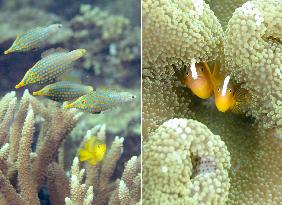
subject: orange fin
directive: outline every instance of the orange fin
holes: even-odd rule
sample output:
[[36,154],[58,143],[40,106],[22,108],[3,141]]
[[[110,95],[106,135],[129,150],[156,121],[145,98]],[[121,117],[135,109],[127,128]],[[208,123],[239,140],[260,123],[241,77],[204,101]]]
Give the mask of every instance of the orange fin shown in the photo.
[[231,113],[232,112],[236,114],[243,114],[245,111],[248,105],[251,101],[251,97],[247,90],[243,88],[237,88],[237,90],[235,92],[235,101],[234,105],[231,109]]
[[230,109],[231,112],[235,114],[242,114],[245,112],[243,110],[240,102],[235,102],[235,103]]

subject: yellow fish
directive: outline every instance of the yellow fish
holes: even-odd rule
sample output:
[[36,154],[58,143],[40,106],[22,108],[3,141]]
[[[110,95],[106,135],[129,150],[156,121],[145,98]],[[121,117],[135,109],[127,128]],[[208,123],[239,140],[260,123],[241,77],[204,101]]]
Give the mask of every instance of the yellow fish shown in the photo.
[[212,76],[213,85],[213,89],[215,100],[215,104],[218,110],[222,112],[231,111],[235,113],[242,113],[242,108],[247,105],[250,99],[248,92],[244,89],[234,85],[230,80],[230,76],[229,75],[224,78],[218,72],[218,64],[216,63],[214,67],[213,73]]
[[185,64],[184,67],[184,77],[182,73],[179,77],[182,83],[188,87],[195,95],[202,99],[206,99],[210,97],[211,97],[213,91],[213,87],[212,83],[211,74],[209,67],[207,67],[205,63],[196,63],[192,61],[192,62],[189,69]]
[[80,161],[88,161],[90,165],[94,165],[93,166],[102,161],[105,155],[106,151],[106,144],[102,141],[96,138],[98,137],[95,136],[93,136],[91,137],[85,141],[84,147],[79,149],[78,153]]

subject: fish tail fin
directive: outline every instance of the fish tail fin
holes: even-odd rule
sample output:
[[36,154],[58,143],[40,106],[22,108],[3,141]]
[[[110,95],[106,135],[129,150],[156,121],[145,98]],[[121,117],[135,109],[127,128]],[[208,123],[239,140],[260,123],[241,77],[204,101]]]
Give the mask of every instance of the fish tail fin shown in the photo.
[[25,86],[25,83],[22,81],[16,85],[15,88],[17,89],[22,87]]
[[92,156],[90,152],[84,149],[80,149],[78,152],[79,157],[80,161],[86,161],[92,158]]
[[68,102],[64,105],[64,109],[68,109],[73,108],[73,102],[69,102],[68,104]]
[[6,55],[12,52],[12,49],[10,48],[5,51],[4,52],[5,56]]
[[236,114],[243,114],[245,111],[247,107],[251,101],[251,96],[247,90],[243,88],[240,88],[236,90],[235,95],[235,102],[233,106],[231,107],[231,111]]

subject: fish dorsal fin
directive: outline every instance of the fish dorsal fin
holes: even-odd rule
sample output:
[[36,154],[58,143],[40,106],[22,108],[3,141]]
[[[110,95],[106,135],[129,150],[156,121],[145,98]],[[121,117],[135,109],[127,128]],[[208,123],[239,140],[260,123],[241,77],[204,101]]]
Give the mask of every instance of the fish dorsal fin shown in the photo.
[[60,76],[61,81],[67,81],[76,83],[80,84],[82,83],[79,75],[77,75],[76,71],[72,70],[69,72],[67,72]]
[[214,89],[217,89],[217,85],[218,86],[223,82],[224,78],[220,73],[219,67],[220,69],[220,65],[218,61],[215,61],[214,67],[212,72],[211,77],[213,84]]
[[45,51],[41,54],[41,58],[44,58],[51,55],[59,53],[65,53],[70,52],[66,49],[64,49],[60,47],[55,49],[53,48],[49,49]]
[[85,145],[85,149],[89,150],[93,150],[92,149],[94,145],[94,144],[97,140],[96,136],[93,136],[88,139],[86,141],[84,147]]
[[212,78],[212,75],[211,70],[207,62],[203,62],[204,65],[207,71],[210,78]]
[[115,93],[122,92],[116,88],[112,87],[108,87],[102,86],[103,87],[98,87],[100,88],[96,89],[97,92],[110,93],[110,94],[113,93],[111,94]]

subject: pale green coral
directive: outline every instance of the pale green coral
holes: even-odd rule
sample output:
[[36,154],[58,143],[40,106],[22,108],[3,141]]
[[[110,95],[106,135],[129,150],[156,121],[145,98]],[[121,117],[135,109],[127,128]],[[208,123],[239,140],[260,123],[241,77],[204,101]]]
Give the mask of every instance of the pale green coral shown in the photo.
[[254,1],[249,1],[235,11],[227,26],[224,41],[224,51],[226,64],[225,68],[228,73],[229,71],[238,83],[243,83],[243,87],[249,91],[252,97],[250,105],[250,114],[255,117],[263,128],[275,128],[282,127],[282,94],[281,90],[282,86],[282,46],[281,42],[282,38],[282,2],[279,0],[256,0]]
[[144,143],[143,150],[143,202],[145,205],[158,204],[181,205],[179,204],[201,205],[224,204],[227,199],[229,186],[228,170],[230,166],[230,157],[226,147],[220,136],[212,134],[206,126],[194,120],[178,119],[172,119],[167,121],[149,136],[148,140]]
[[[90,5],[81,5],[80,9],[80,13],[71,20],[71,27],[74,33],[73,37],[75,42],[79,42],[80,48],[81,46],[89,51],[82,66],[86,69],[94,71],[96,76],[107,78],[108,84],[113,84],[117,82],[125,82],[132,78],[136,79],[136,72],[139,68],[139,63],[133,63],[140,60],[140,27],[131,27],[129,19],[119,15],[114,15],[97,7],[93,7]],[[91,43],[89,43],[89,39],[91,39]]]
[[[144,145],[154,139],[162,138],[163,134],[154,132],[162,122],[173,118],[182,117],[195,119],[204,124],[215,134],[220,135],[230,153],[231,161],[231,167],[229,171],[230,187],[228,199],[225,204],[232,205],[262,205],[266,204],[277,205],[281,203],[282,194],[281,189],[282,164],[281,125],[281,25],[281,1],[268,0],[264,3],[260,1],[249,2],[237,9],[230,20],[223,43],[219,49],[223,53],[215,54],[223,64],[223,72],[231,75],[231,79],[240,83],[252,94],[251,109],[247,114],[256,118],[233,114],[229,112],[221,113],[215,108],[213,99],[204,100],[198,99],[190,94],[190,90],[181,86],[169,64],[181,65],[185,60],[174,61],[174,56],[169,49],[176,47],[180,49],[185,46],[193,52],[194,47],[190,44],[180,45],[177,40],[172,42],[168,36],[167,50],[162,50],[164,45],[156,45],[154,49],[162,51],[168,58],[160,63],[156,61],[148,66],[144,63],[143,98],[143,123]],[[155,150],[150,152],[150,156],[144,156],[143,160],[150,159],[154,156],[154,152],[160,153],[162,145],[166,147],[168,143],[173,145],[174,141],[166,140],[160,141]],[[174,179],[169,188],[177,191],[179,187],[188,178],[180,177]],[[173,14],[178,12],[178,7],[158,14],[173,17],[177,16],[179,21],[186,15],[179,13],[180,17]],[[143,190],[146,190],[146,183],[152,186],[150,181],[144,176]],[[160,156],[152,165],[165,162]],[[151,47],[143,46],[143,52],[150,52]],[[143,33],[152,31],[149,26],[144,28]],[[155,33],[154,42],[163,34]],[[156,194],[150,196],[153,198],[162,192],[155,189]],[[164,4],[159,6],[159,8],[171,1],[160,1]],[[167,150],[163,156],[167,156],[170,152],[169,147]],[[161,17],[157,16],[156,18],[162,24]],[[144,62],[152,60],[145,57]],[[144,13],[143,19],[149,18]],[[156,21],[152,28],[159,24]],[[164,199],[165,203],[172,198]],[[152,171],[158,176],[154,168]],[[158,198],[150,200],[163,200]],[[188,57],[187,64],[191,61]],[[215,15],[220,15],[215,11]],[[188,35],[193,36],[193,32]]]
[[172,64],[178,64],[182,62],[186,63],[190,63],[193,58],[197,61],[206,61],[213,60],[220,54],[220,47],[223,35],[223,31],[216,17],[204,1],[194,1],[190,0],[186,1],[173,1],[167,0],[163,1],[143,0],[142,7],[142,29],[142,43],[143,47],[142,60],[144,72],[145,75],[156,75],[156,77],[166,77],[168,74],[173,75],[173,69],[169,66]]
[[221,25],[225,30],[226,27],[228,22],[236,8],[237,8],[247,1],[248,0],[210,0],[208,1],[206,0],[207,4],[208,2],[211,8],[214,12],[217,17],[219,18]]
[[143,78],[142,101],[142,107],[143,105],[142,114],[142,128],[143,136],[146,137],[148,133],[153,131],[165,121],[172,118],[179,117],[187,117],[191,118],[195,116],[189,108],[191,108],[191,102],[190,98],[191,96],[189,92],[187,92],[187,88],[183,87],[178,83],[176,79],[164,80],[153,80],[149,78]]
[[[225,143],[231,156],[231,166],[229,174],[231,185],[228,197],[228,205],[239,205],[243,204],[247,205],[260,204],[267,204],[276,205],[280,204],[281,198],[282,170],[282,144],[281,139],[272,136],[272,132],[259,132],[257,126],[253,126],[251,119],[247,119],[244,117],[231,114],[220,113],[216,110],[209,109],[204,105],[199,105],[194,107],[195,110],[198,110],[196,114],[196,119],[208,126],[209,129],[214,133],[220,135],[222,139]],[[200,112],[203,110],[207,110],[204,112]]]
[[[27,8],[22,8],[17,10],[17,12],[12,12],[9,10],[2,10],[0,15],[1,19],[5,19],[9,16],[9,21],[2,21],[1,24],[0,39],[0,43],[15,38],[26,31],[38,26],[47,26],[55,23],[59,23],[63,24],[64,28],[59,31],[59,33],[54,36],[50,39],[48,39],[48,43],[52,43],[65,42],[71,37],[72,31],[68,27],[67,23],[60,17],[54,14],[50,14],[44,11],[33,8]],[[24,23],[21,22],[24,21]]]

